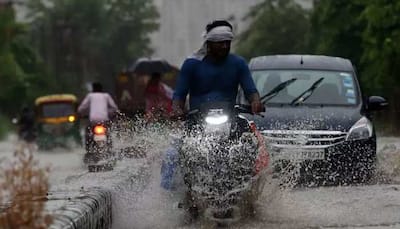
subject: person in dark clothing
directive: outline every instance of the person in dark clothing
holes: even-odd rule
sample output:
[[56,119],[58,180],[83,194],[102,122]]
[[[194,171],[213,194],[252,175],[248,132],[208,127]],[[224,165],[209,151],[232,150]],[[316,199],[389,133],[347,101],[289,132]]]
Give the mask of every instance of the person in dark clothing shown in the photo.
[[[263,107],[261,103],[259,95],[247,64],[243,58],[237,55],[230,53],[231,42],[234,37],[232,24],[224,20],[216,20],[207,25],[204,35],[205,40],[202,47],[196,52],[185,60],[180,71],[173,96],[172,115],[173,118],[183,117],[186,98],[189,94],[189,110],[199,109],[201,105],[210,102],[229,102],[233,107],[235,103],[239,86],[241,86],[245,94],[251,105],[252,113],[258,113],[262,111]],[[163,164],[161,171],[162,176],[161,185],[165,189],[169,190],[173,189],[172,181],[177,165],[179,142],[177,138],[167,150],[164,154]]]
[[241,86],[247,97],[251,105],[253,113],[258,113],[262,111],[262,106],[259,95],[246,62],[242,57],[230,53],[231,42],[234,37],[231,24],[223,20],[217,20],[207,25],[204,35],[205,41],[201,49],[185,60],[181,68],[173,98],[173,112],[175,116],[182,115],[187,94],[190,98],[190,110],[198,108],[201,104],[209,102],[229,102],[235,104],[238,87]]
[[34,111],[31,108],[27,107],[23,107],[22,111],[21,112],[20,117],[18,121],[18,135],[20,139],[25,141],[28,142],[34,142],[36,139],[35,117]]

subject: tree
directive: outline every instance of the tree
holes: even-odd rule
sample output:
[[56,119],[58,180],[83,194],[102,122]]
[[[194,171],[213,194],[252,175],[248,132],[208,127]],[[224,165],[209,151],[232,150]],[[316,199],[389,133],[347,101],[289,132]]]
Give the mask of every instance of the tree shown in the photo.
[[314,2],[314,7],[311,19],[310,43],[309,46],[312,53],[342,57],[350,59],[358,68],[361,68],[361,57],[363,52],[362,41],[362,34],[365,28],[365,24],[361,19],[361,15],[365,8],[365,1],[361,0],[337,0],[333,1],[329,0],[318,0]]
[[62,87],[58,89],[79,94],[85,82],[99,80],[109,86],[113,85],[115,73],[119,72],[127,63],[138,57],[150,54],[152,51],[149,46],[150,41],[149,34],[158,28],[158,13],[152,1],[144,0],[54,0],[46,1],[32,0],[29,4],[33,41],[39,41],[34,43],[50,67],[50,71]]
[[23,104],[29,104],[39,92],[45,90],[47,84],[45,78],[45,74],[41,71],[39,59],[30,46],[27,38],[26,27],[22,24],[15,22],[15,13],[11,5],[9,7],[0,7],[0,100],[1,108],[0,112],[7,115],[15,115],[19,110]]
[[[385,112],[382,122],[392,124],[397,131],[400,126],[400,102],[396,101],[400,94],[400,65],[397,65],[400,61],[400,18],[400,1],[386,0],[314,0],[314,6],[310,16],[290,0],[265,0],[253,8],[248,15],[252,19],[249,29],[240,36],[238,51],[248,58],[252,56],[281,53],[293,53],[305,50],[312,54],[319,54],[349,58],[356,67],[365,95],[379,94],[388,98],[390,106],[389,112]],[[309,41],[306,46],[298,41]]]
[[399,115],[400,105],[396,98],[400,97],[400,80],[398,76],[400,73],[400,68],[397,63],[400,61],[400,45],[396,42],[400,40],[400,19],[398,16],[400,13],[400,2],[387,0],[319,0],[315,2],[315,7],[312,16],[312,23],[311,43],[315,52],[327,55],[339,56],[351,59],[353,63],[358,69],[358,75],[361,80],[361,84],[367,94],[377,94],[385,96],[389,99],[390,108],[382,120],[389,123],[394,127],[392,130],[396,130],[400,125]]
[[17,92],[21,89],[24,77],[23,72],[17,62],[14,54],[12,49],[15,39],[22,33],[22,29],[21,25],[16,24],[14,18],[14,11],[10,8],[1,8],[0,11],[0,78],[0,101],[2,105],[2,112],[6,112],[7,108],[11,106],[9,99],[10,97],[14,99],[18,96]]
[[362,35],[364,51],[362,55],[362,62],[364,67],[362,72],[363,76],[363,83],[368,87],[370,91],[375,91],[389,98],[391,108],[389,114],[391,126],[398,132],[400,125],[400,101],[397,99],[400,95],[400,45],[398,41],[400,41],[400,2],[387,0],[368,0],[366,7],[362,15],[362,19],[366,25],[365,29]]
[[400,82],[400,78],[396,76],[400,73],[400,67],[398,66],[400,55],[400,46],[398,42],[400,39],[400,19],[398,15],[400,12],[400,2],[386,1],[377,1],[371,0],[363,13],[362,18],[366,23],[366,28],[363,34],[363,39],[364,51],[362,57],[362,62],[365,63],[365,83],[371,88],[378,90],[383,93],[391,94],[397,89]]
[[266,0],[251,8],[245,19],[251,19],[250,25],[247,30],[240,34],[238,43],[237,44],[237,52],[247,58],[255,56],[273,54],[279,54],[302,53],[308,50],[306,46],[308,37],[309,25],[308,12],[292,0]]

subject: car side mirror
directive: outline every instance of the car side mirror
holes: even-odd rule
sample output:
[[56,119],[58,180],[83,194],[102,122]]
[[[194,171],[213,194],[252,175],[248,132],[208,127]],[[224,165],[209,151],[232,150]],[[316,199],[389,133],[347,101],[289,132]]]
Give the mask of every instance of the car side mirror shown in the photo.
[[376,111],[381,110],[387,107],[388,105],[388,103],[386,99],[380,96],[370,96],[368,99],[368,105],[367,103],[368,109],[368,110],[372,111]]

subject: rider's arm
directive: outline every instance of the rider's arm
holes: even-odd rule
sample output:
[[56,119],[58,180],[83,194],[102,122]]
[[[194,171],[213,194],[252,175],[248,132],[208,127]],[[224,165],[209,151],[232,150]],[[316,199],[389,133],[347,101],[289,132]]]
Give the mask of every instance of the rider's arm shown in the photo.
[[78,108],[78,113],[82,115],[83,115],[83,113],[89,109],[90,101],[89,94],[88,94],[81,103]]
[[198,60],[190,59],[186,59],[181,68],[181,70],[178,76],[176,87],[175,91],[173,95],[173,110],[176,111],[178,110],[183,111],[187,94],[188,95],[190,82],[189,83],[190,76],[194,66],[194,62]]
[[118,107],[112,98],[108,93],[107,96],[107,101],[108,105],[113,111],[117,111],[118,109]]
[[250,103],[255,102],[260,102],[260,96],[258,92],[254,93],[253,93],[248,96],[248,99]]
[[253,80],[249,69],[246,63],[243,59],[240,58],[238,65],[239,69],[240,84],[248,100],[253,101],[251,100],[257,98],[253,95],[259,92],[257,90],[257,89]]
[[256,87],[254,81],[251,76],[251,73],[244,59],[240,59],[239,65],[240,83],[241,86],[244,92],[252,107],[252,109],[253,113],[257,113],[261,111],[262,109],[261,101],[260,100],[260,96]]
[[182,113],[184,109],[185,105],[185,101],[181,100],[173,100],[172,105],[173,112],[179,113],[176,115],[180,115],[180,113]]

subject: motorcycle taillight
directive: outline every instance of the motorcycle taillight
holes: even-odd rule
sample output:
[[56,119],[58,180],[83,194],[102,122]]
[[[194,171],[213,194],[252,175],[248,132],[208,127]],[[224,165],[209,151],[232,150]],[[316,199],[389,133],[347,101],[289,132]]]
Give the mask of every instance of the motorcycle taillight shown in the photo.
[[106,128],[104,126],[100,125],[96,125],[93,129],[94,134],[99,135],[104,135],[106,132]]

